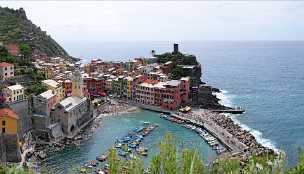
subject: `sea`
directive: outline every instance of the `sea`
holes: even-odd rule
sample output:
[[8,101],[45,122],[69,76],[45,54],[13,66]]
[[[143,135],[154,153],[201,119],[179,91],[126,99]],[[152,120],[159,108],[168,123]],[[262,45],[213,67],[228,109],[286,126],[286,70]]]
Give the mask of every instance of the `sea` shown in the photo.
[[[222,92],[216,95],[221,99],[221,103],[230,106],[241,106],[247,111],[241,115],[232,115],[233,119],[245,129],[250,131],[261,144],[276,150],[282,150],[286,153],[287,165],[289,167],[296,165],[299,148],[304,147],[304,42],[296,41],[251,41],[229,42],[209,41],[211,42],[178,42],[180,52],[196,55],[202,66],[202,80],[215,87],[219,88]],[[198,135],[178,125],[173,124],[159,118],[158,114],[146,111],[113,118],[103,119],[101,129],[87,142],[77,148],[69,149],[51,156],[45,163],[57,171],[70,167],[81,165],[89,159],[93,159],[113,144],[116,138],[139,125],[144,121],[156,122],[160,127],[147,137],[145,145],[152,149],[147,156],[152,156],[157,150],[159,141],[166,132],[172,132],[182,147],[194,147],[199,148],[206,164],[217,156]],[[173,42],[102,42],[98,43],[61,43],[71,56],[82,58],[84,62],[88,62],[93,58],[118,61],[132,59],[136,57],[149,57],[152,49],[157,53],[172,52],[173,48]]]

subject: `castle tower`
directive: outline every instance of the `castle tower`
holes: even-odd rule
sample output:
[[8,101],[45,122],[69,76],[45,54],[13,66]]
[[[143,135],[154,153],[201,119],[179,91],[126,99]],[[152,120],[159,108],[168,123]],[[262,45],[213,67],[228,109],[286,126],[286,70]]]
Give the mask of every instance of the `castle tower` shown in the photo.
[[83,80],[82,76],[78,67],[76,67],[74,74],[73,72],[72,83],[72,96],[84,97],[83,90],[84,86],[83,84]]
[[173,54],[178,54],[179,51],[178,44],[174,43],[174,47]]

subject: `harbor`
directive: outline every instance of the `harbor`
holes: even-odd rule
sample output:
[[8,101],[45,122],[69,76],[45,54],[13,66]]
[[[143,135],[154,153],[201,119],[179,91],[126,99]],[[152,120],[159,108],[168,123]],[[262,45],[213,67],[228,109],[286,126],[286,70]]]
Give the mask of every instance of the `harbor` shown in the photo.
[[159,147],[158,145],[160,141],[167,132],[171,132],[174,136],[178,143],[178,148],[181,149],[185,147],[196,148],[200,151],[200,153],[206,164],[211,163],[217,156],[216,152],[200,137],[200,135],[178,124],[173,124],[159,117],[159,113],[143,110],[135,113],[131,113],[115,116],[103,117],[101,120],[101,127],[97,129],[95,134],[85,142],[78,146],[74,146],[66,148],[60,152],[56,152],[48,157],[42,164],[42,167],[48,167],[46,169],[60,171],[60,173],[66,173],[71,171],[69,169],[79,172],[79,166],[83,166],[90,161],[94,160],[106,152],[110,147],[114,146],[118,139],[126,136],[128,132],[136,128],[141,127],[146,121],[159,126],[149,133],[141,142],[140,147],[148,148],[147,156],[143,158],[145,165],[147,165],[149,160],[158,152]]

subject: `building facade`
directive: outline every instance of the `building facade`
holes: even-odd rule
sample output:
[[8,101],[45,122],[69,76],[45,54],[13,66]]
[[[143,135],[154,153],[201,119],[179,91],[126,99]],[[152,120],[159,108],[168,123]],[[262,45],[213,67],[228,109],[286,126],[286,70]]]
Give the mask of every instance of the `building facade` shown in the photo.
[[65,96],[64,90],[61,84],[57,82],[56,81],[51,79],[46,79],[48,80],[43,80],[42,83],[47,86],[48,90],[52,90],[53,92],[56,96],[56,103],[60,102]]
[[14,76],[14,65],[9,63],[3,62],[1,62],[0,65],[0,78],[1,80],[5,80],[6,79]]
[[9,108],[4,108],[0,109],[0,148],[0,162],[19,162],[21,159],[19,143],[18,132],[19,117],[18,116],[14,111]]
[[11,103],[15,102],[22,101],[26,98],[24,94],[24,87],[21,85],[18,84],[16,85],[9,86],[4,89],[4,92],[6,100],[7,103]]
[[82,125],[83,125],[89,120],[93,117],[92,116],[89,102],[86,97],[71,96],[61,101],[57,106],[52,113],[52,117],[53,122],[59,122],[61,125],[64,135],[69,138],[74,137],[79,131]]

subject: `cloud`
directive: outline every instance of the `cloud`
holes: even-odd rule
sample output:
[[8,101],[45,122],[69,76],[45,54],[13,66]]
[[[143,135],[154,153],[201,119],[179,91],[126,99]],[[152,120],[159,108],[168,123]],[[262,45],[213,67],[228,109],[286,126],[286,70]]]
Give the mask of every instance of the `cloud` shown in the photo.
[[142,1],[121,1],[117,2],[111,1],[63,1],[65,2],[53,1],[42,2],[34,1],[15,2],[7,1],[1,1],[0,5],[17,8],[22,7],[26,10],[28,17],[36,24],[40,26],[56,39],[62,42],[76,42],[80,41],[84,42],[121,41],[178,41],[185,40],[189,41],[214,40],[304,40],[304,22],[301,18],[304,14],[304,6],[302,2],[292,1],[245,1],[247,2],[235,1],[226,2],[220,1],[178,1],[170,2],[150,1],[146,2]]

